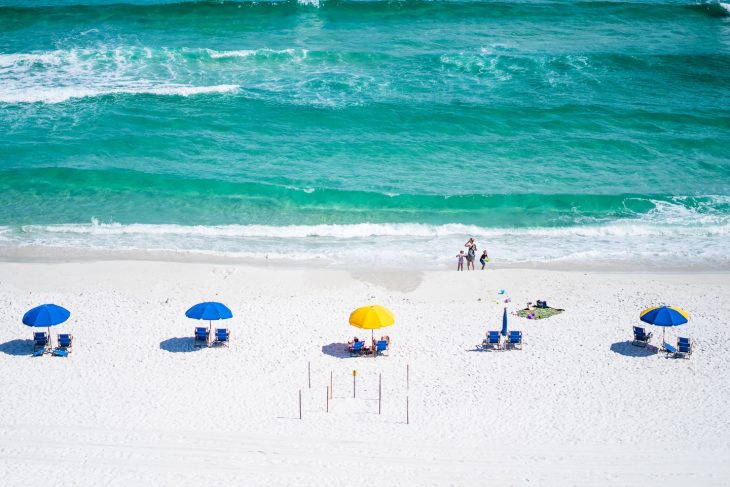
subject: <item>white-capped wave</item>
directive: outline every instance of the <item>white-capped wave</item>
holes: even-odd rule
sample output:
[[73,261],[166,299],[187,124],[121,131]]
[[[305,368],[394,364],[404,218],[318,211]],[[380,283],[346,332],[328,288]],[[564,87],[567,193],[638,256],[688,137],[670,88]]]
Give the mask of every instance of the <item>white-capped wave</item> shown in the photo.
[[719,2],[719,4],[729,15],[730,13],[730,3],[727,3]]
[[0,103],[58,103],[73,99],[121,93],[132,94],[188,95],[232,91],[240,87],[246,97],[294,104],[333,107],[362,104],[365,98],[375,96],[387,88],[388,82],[375,83],[372,75],[351,70],[344,70],[337,59],[306,64],[310,51],[299,48],[277,49],[266,48],[231,50],[217,50],[206,48],[161,48],[130,46],[110,46],[101,44],[93,48],[0,54]]
[[52,104],[59,103],[76,98],[95,97],[113,94],[147,94],[169,96],[190,96],[202,94],[234,92],[239,89],[238,85],[191,86],[177,85],[161,85],[157,86],[147,83],[141,83],[137,86],[132,85],[106,88],[86,88],[77,86],[71,87],[50,87],[31,90],[20,89],[12,90],[0,88],[0,103],[33,103],[40,102]]
[[[232,92],[239,89],[239,85],[231,83],[216,83],[202,84],[193,78],[187,79],[174,71],[178,67],[183,70],[186,50],[155,49],[134,47],[101,47],[93,48],[24,53],[0,54],[0,103],[59,103],[72,99],[102,96],[112,94],[145,94],[175,96],[189,96],[203,94]],[[205,50],[195,50],[198,55]]]
[[225,225],[215,226],[164,224],[135,224],[101,223],[95,220],[88,224],[26,225],[21,227],[23,232],[30,234],[37,233],[103,235],[154,235],[291,239],[328,238],[345,240],[382,237],[425,238],[439,238],[472,236],[489,239],[507,237],[538,238],[577,238],[671,237],[730,236],[730,223],[709,225],[686,225],[650,224],[632,220],[607,224],[558,227],[492,228],[460,224],[433,225],[414,223],[371,223],[349,224],[295,225],[278,226],[268,225]]
[[283,55],[298,59],[303,59],[307,57],[309,51],[305,49],[295,49],[291,48],[287,49],[265,49],[251,49],[224,51],[218,51],[211,49],[206,49],[206,51],[211,58],[215,59],[238,58],[246,58],[259,56],[268,58],[274,56],[279,56]]

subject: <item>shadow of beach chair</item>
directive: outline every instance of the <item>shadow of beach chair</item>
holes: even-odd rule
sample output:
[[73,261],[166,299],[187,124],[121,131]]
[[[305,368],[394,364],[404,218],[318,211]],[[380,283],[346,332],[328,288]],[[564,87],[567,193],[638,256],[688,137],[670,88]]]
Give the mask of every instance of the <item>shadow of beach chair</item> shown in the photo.
[[520,331],[513,330],[508,333],[505,343],[505,348],[509,347],[522,350],[522,332]]
[[365,342],[363,341],[357,341],[348,344],[348,350],[351,355],[359,355],[365,352],[365,346],[364,348]]
[[375,343],[373,348],[373,352],[376,356],[379,355],[385,354],[387,351],[389,356],[389,341],[384,339],[381,339]]
[[201,347],[209,345],[209,332],[208,328],[202,327],[196,327],[194,337],[194,347]]
[[34,339],[33,356],[38,356],[42,355],[47,352],[50,347],[50,335],[46,332],[34,332]]
[[501,336],[499,331],[488,331],[486,337],[482,343],[482,348],[486,350],[489,349],[502,349]]
[[650,338],[652,337],[652,333],[647,334],[645,329],[642,327],[634,326],[633,328],[634,338],[632,342],[633,345],[645,347],[649,344]]
[[227,328],[219,328],[215,330],[215,334],[214,345],[228,346],[230,337],[230,330]]

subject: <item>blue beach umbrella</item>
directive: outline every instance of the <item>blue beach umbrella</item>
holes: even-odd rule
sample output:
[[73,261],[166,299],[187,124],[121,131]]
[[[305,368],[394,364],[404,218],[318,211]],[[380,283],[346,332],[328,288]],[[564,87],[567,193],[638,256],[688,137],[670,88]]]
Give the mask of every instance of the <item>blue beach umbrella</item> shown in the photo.
[[640,320],[653,325],[663,327],[663,342],[666,327],[679,326],[688,322],[688,314],[681,309],[669,306],[661,306],[659,307],[653,307],[643,310],[640,314]]
[[25,313],[22,319],[23,324],[33,327],[47,327],[50,341],[50,327],[63,323],[70,317],[70,311],[60,306],[53,304],[44,304],[33,308]]
[[502,327],[501,334],[503,337],[507,335],[508,331],[508,326],[507,309],[505,306],[504,309],[502,321]]
[[228,319],[233,317],[231,310],[221,303],[217,302],[203,302],[195,305],[188,309],[185,314],[187,318],[202,320],[209,320],[209,328],[210,330],[212,320]]

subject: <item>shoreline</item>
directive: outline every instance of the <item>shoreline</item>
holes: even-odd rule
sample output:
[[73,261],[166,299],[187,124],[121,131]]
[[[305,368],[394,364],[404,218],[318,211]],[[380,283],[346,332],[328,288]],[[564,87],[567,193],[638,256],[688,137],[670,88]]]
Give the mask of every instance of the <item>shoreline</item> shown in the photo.
[[[124,261],[186,263],[281,269],[315,270],[320,269],[359,272],[375,271],[382,272],[438,272],[455,271],[456,264],[444,261],[442,265],[419,268],[414,266],[386,264],[374,265],[362,263],[350,265],[328,261],[320,258],[301,259],[275,258],[263,258],[223,255],[213,252],[164,250],[80,249],[82,248],[40,246],[0,247],[0,263],[43,263],[50,264]],[[504,270],[521,270],[567,272],[585,272],[615,274],[655,274],[659,275],[674,274],[684,275],[705,274],[730,274],[730,267],[703,265],[669,266],[660,266],[656,263],[644,262],[623,262],[619,263],[601,262],[516,262],[502,264],[491,261],[483,271]],[[480,265],[477,260],[475,272],[481,272]]]

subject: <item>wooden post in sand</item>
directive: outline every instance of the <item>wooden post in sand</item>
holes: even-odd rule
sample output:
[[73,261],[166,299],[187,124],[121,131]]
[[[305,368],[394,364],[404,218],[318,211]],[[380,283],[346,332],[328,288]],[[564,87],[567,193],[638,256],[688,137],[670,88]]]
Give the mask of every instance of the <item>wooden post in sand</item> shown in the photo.
[[301,421],[302,417],[302,399],[301,388],[299,391],[299,418]]
[[308,362],[308,388],[312,389],[311,388],[311,362]]
[[327,386],[326,391],[326,412],[330,411],[329,410],[329,403],[330,393],[329,386]]
[[357,397],[356,396],[356,374],[357,374],[356,370],[354,370],[352,371],[353,379],[353,398]]
[[382,394],[381,390],[382,378],[382,374],[379,374],[379,387],[378,394],[379,392],[378,403],[378,408],[379,406],[378,413],[380,416],[381,412],[381,402]]

